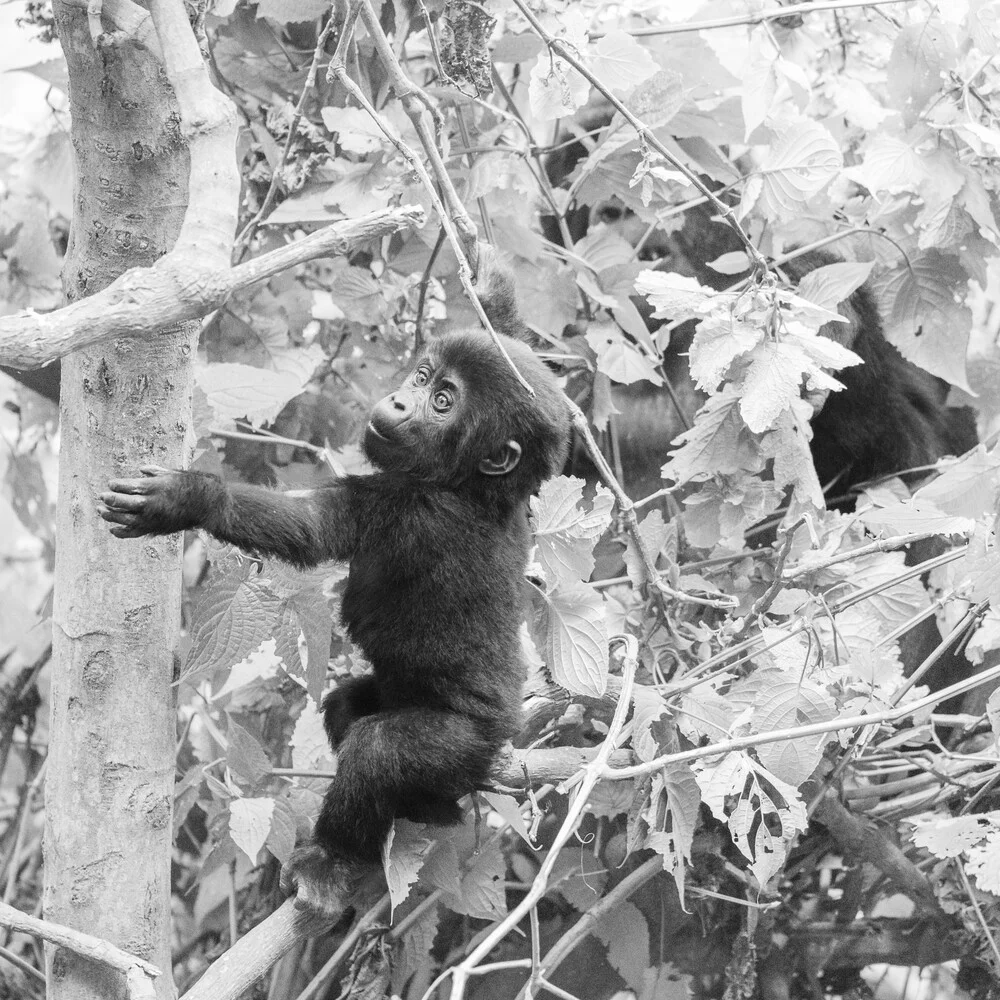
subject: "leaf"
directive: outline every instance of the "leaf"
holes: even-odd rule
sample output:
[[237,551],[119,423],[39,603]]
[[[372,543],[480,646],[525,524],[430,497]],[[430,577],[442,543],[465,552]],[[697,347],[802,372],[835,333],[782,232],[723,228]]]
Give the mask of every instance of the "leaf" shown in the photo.
[[339,145],[347,151],[363,155],[380,150],[388,144],[389,140],[374,119],[364,109],[347,107],[325,107],[320,110],[323,121],[330,132],[337,134]]
[[749,431],[740,413],[740,399],[734,388],[727,386],[721,394],[711,397],[698,413],[693,427],[676,438],[679,446],[662,470],[662,477],[678,483],[694,482],[715,475],[732,475],[742,470],[760,471],[764,465],[757,440]]
[[706,262],[708,267],[721,274],[734,275],[745,273],[750,267],[749,260],[745,251],[733,251],[721,255],[712,261]]
[[542,52],[545,47],[544,43],[537,35],[530,31],[526,31],[518,34],[508,32],[503,35],[494,46],[491,54],[494,62],[503,63],[519,63],[526,62]]
[[270,679],[276,676],[283,665],[281,658],[275,654],[275,640],[271,638],[262,641],[259,646],[246,657],[232,667],[224,684],[212,697],[213,702],[230,693],[255,681]]
[[965,362],[970,326],[970,312],[964,304],[968,283],[968,274],[957,257],[933,249],[910,257],[909,263],[879,276],[875,282],[875,288],[887,320],[886,336],[907,359],[956,386],[969,390]]
[[885,528],[897,533],[931,531],[941,534],[966,534],[973,530],[976,523],[969,518],[952,516],[944,513],[931,503],[913,500],[881,508],[873,508],[862,512],[859,516],[864,523],[874,529]]
[[252,864],[256,864],[259,853],[269,835],[275,806],[274,798],[269,797],[234,799],[229,806],[229,832],[233,840],[249,859]]
[[598,370],[617,383],[628,384],[645,379],[658,386],[663,385],[663,380],[657,368],[658,361],[647,356],[626,340],[617,325],[606,322],[592,323],[585,336],[586,341],[596,353]]
[[[638,532],[655,561],[665,546],[672,541],[673,557],[668,557],[671,567],[675,566],[677,527],[673,522],[664,523],[662,511],[657,509],[650,512],[638,525]],[[627,573],[632,584],[637,587],[645,583],[647,578],[646,569],[634,540],[629,533],[624,556]]]
[[527,827],[518,802],[510,795],[493,792],[481,792],[482,796],[493,810],[514,830],[533,851],[535,847],[529,836]]
[[583,479],[561,476],[547,481],[530,501],[537,547],[536,557],[551,584],[589,579],[594,569],[593,546],[610,525],[614,498],[610,491],[598,484],[589,512],[584,512],[582,495],[585,484]]
[[659,754],[659,745],[651,730],[653,722],[665,716],[669,717],[670,712],[661,694],[654,689],[637,683],[633,688],[632,747],[641,761],[646,762],[654,759]]
[[[829,721],[837,715],[836,706],[826,692],[806,682],[796,679],[767,684],[766,694],[759,695],[755,704],[753,731],[764,732]],[[757,755],[763,765],[775,776],[797,787],[810,777],[821,760],[825,745],[833,734],[786,740],[757,747]]]
[[483,845],[478,856],[474,857],[470,870],[461,879],[460,890],[457,895],[445,894],[442,901],[456,913],[465,914],[473,918],[493,920],[506,914],[507,910],[505,890],[503,881],[506,873],[505,857],[497,843]]
[[624,91],[629,90],[653,76],[660,68],[649,51],[632,36],[620,28],[613,28],[597,41],[588,54],[588,67],[611,91]]
[[904,138],[880,131],[865,144],[861,165],[845,169],[845,174],[868,189],[874,196],[883,193],[892,194],[906,192],[916,192],[922,183],[929,178],[929,172],[923,158],[913,145]]
[[307,696],[305,704],[297,720],[289,743],[293,753],[293,767],[300,770],[318,769],[321,762],[329,762],[332,756],[332,752],[324,726],[324,718],[316,702],[311,696]]
[[191,645],[182,675],[186,679],[217,670],[224,670],[247,657],[265,641],[273,636],[281,605],[280,600],[255,577],[251,577],[252,567],[248,561],[232,562],[222,573],[213,572],[209,585],[202,587],[195,601],[190,632]]
[[913,820],[914,830],[912,837],[914,844],[927,850],[936,857],[943,859],[955,858],[975,847],[992,834],[1000,833],[1000,810],[969,816],[952,818],[936,815],[929,819]]
[[[790,219],[804,210],[810,198],[819,191],[841,171],[843,160],[839,145],[823,125],[805,117],[781,129],[760,165],[758,175],[762,181],[756,202],[766,216],[773,219]],[[741,206],[741,216],[749,210],[750,203],[745,199]]]
[[[673,873],[680,900],[684,899],[685,871],[685,861],[690,862],[695,833],[698,823],[701,800],[701,795],[697,780],[692,769],[685,763],[669,765],[654,777],[651,795],[651,810],[647,818],[650,830],[645,846],[654,850],[662,856],[664,870]],[[665,797],[666,805],[662,822],[657,822],[651,812],[654,803],[658,804],[661,797]]]
[[553,680],[572,693],[600,698],[606,689],[608,674],[608,639],[602,599],[593,589],[578,581],[562,581],[546,594],[533,587],[540,609],[536,631],[544,638],[539,644]]
[[606,945],[608,962],[622,977],[628,985],[638,992],[642,987],[645,973],[650,964],[649,943],[649,928],[645,917],[634,903],[626,900],[602,916],[593,925],[591,933]]
[[265,841],[265,845],[273,856],[283,864],[288,860],[295,848],[297,824],[295,812],[287,798],[278,798],[273,800],[274,810],[271,819],[270,830]]
[[438,932],[441,918],[441,906],[432,904],[412,923],[408,922],[408,928],[397,945],[394,952],[393,979],[389,996],[406,996],[405,988],[411,977],[423,969],[430,970],[434,961],[432,953],[433,944]]
[[847,299],[868,280],[874,263],[837,262],[819,267],[805,275],[799,283],[798,295],[826,309],[836,310],[838,305]]
[[315,20],[328,12],[328,3],[324,0],[258,0],[257,7],[257,18],[267,17],[281,24],[294,23],[302,23]]
[[571,116],[586,103],[590,90],[590,83],[566,62],[556,57],[550,58],[542,56],[535,62],[530,72],[528,90],[529,105],[533,115],[541,122]]
[[211,363],[196,368],[196,379],[199,386],[205,393],[209,404],[219,420],[225,421],[246,418],[254,427],[273,421],[288,402],[300,393],[311,374],[303,379],[302,372],[277,372],[238,363]]
[[397,818],[382,848],[382,861],[390,897],[392,911],[406,900],[433,845],[433,840],[425,834],[426,826]]
[[725,376],[734,360],[752,350],[764,338],[764,330],[760,327],[739,321],[727,311],[718,310],[698,324],[689,352],[691,374],[699,388],[706,392],[713,392]]
[[719,295],[709,287],[700,284],[696,279],[671,272],[644,270],[637,275],[634,285],[636,293],[646,297],[653,309],[653,317],[678,321],[699,317],[719,299]]
[[228,739],[227,764],[232,772],[246,784],[254,785],[270,775],[272,769],[270,761],[260,742],[227,714],[227,735]]
[[945,513],[956,516],[977,519],[993,511],[1000,472],[1000,456],[995,452],[988,453],[981,447],[960,461],[945,468],[941,474],[917,490],[912,498],[918,503],[926,501]]
[[740,385],[740,412],[749,430],[760,433],[771,428],[779,416],[793,401],[799,399],[804,375],[810,368],[810,361],[799,347],[791,343],[770,341],[760,344],[749,353],[749,365]]
[[897,34],[886,70],[886,83],[891,106],[904,113],[904,120],[908,126],[916,121],[920,112],[931,98],[938,93],[942,85],[942,73],[954,68],[957,54],[955,44],[945,24],[935,16],[924,22],[905,26]]

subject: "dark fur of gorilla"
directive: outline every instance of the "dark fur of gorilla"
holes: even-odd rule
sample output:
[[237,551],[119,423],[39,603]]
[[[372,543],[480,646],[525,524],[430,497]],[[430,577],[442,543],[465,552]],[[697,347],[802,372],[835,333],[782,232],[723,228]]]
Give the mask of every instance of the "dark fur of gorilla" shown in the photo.
[[[485,331],[448,333],[432,341],[402,386],[374,407],[363,445],[378,473],[343,478],[322,489],[292,493],[223,482],[211,475],[146,467],[142,478],[113,480],[100,512],[120,538],[203,528],[222,541],[303,567],[329,560],[351,561],[341,620],[373,666],[374,674],[340,683],[324,702],[325,727],[338,756],[338,770],[326,793],[311,844],[296,851],[283,874],[283,884],[297,887],[299,902],[333,916],[358,879],[377,863],[394,818],[441,824],[461,821],[458,798],[487,784],[497,751],[519,728],[523,665],[520,636],[523,576],[530,540],[527,502],[543,481],[561,471],[569,448],[568,405],[552,374],[525,344],[504,336],[505,347],[535,394],[528,395]],[[504,272],[495,270],[483,301],[498,328],[519,333],[512,285]]]
[[[838,308],[850,324],[831,324],[821,332],[856,352],[865,363],[835,373],[846,388],[830,394],[812,421],[812,453],[819,480],[824,485],[835,482],[834,494],[843,494],[861,482],[931,463],[946,454],[960,454],[976,444],[975,422],[971,409],[947,407],[948,384],[906,360],[885,337],[879,310],[869,287],[863,286]],[[620,458],[629,492],[638,496],[660,488],[659,467],[667,460],[673,437],[684,428],[666,391],[647,382],[613,388],[613,398],[621,412],[616,425]],[[722,291],[737,279],[714,271],[706,263],[743,247],[729,226],[713,220],[712,207],[704,205],[686,211],[682,228],[669,234],[658,233],[645,245],[642,256],[652,266],[694,277],[701,283]],[[703,399],[695,390],[688,370],[687,353],[696,327],[688,322],[674,331],[662,365],[690,421]],[[647,228],[618,201],[587,207],[571,206],[565,218],[573,240],[581,238],[592,224],[601,223],[617,228],[629,239]],[[546,161],[552,184],[564,185],[587,150],[582,142],[566,143]],[[826,252],[810,252],[789,261],[781,269],[794,286],[814,269],[840,259]],[[598,110],[581,122],[589,133],[608,124],[608,113]],[[550,240],[560,241],[555,219],[543,219],[543,231]],[[650,313],[645,302],[636,301],[646,316]]]

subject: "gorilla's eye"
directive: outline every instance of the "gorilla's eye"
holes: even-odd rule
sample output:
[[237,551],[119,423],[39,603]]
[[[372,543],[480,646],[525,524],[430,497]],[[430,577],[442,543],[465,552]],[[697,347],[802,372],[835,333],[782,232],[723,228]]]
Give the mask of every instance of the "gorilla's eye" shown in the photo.
[[433,397],[433,405],[435,410],[439,412],[446,412],[453,406],[453,399],[452,394],[444,390],[438,390]]
[[427,384],[429,380],[429,371],[424,367],[419,367],[416,371],[413,376],[414,383],[419,386],[422,386]]

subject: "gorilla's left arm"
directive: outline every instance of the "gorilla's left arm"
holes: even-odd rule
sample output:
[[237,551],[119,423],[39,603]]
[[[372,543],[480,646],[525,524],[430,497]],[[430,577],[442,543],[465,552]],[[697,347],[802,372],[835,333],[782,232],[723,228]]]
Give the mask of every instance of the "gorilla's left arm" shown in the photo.
[[349,560],[357,537],[357,505],[348,481],[317,490],[287,492],[243,484],[226,484],[214,475],[189,471],[172,471],[153,466],[142,467],[142,478],[111,480],[108,492],[101,494],[100,515],[113,525],[112,534],[125,538],[164,534],[200,527],[219,539],[260,555],[273,556],[304,568],[330,559]]

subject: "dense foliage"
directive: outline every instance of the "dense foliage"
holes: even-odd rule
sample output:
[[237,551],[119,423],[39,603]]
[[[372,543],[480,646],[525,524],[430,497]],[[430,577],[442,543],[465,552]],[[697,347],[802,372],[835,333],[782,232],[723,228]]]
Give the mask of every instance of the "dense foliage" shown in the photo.
[[[433,142],[466,211],[513,266],[524,313],[590,420],[637,508],[615,508],[615,483],[600,485],[586,456],[532,501],[537,542],[526,586],[526,776],[480,798],[464,827],[439,831],[398,823],[385,857],[388,886],[361,923],[392,923],[383,940],[342,925],[328,944],[354,943],[354,961],[323,971],[418,1000],[439,973],[509,963],[467,981],[470,996],[513,996],[531,973],[533,994],[551,981],[574,997],[746,996],[863,989],[859,969],[961,960],[961,984],[983,997],[1000,971],[1000,701],[991,696],[1000,656],[1000,564],[995,553],[1000,461],[992,439],[1000,409],[996,306],[1000,293],[998,189],[1000,2],[885,3],[760,18],[743,3],[496,3],[484,23],[462,3],[385,4],[380,15],[396,61],[389,67],[359,25],[342,68],[378,113],[376,121],[326,69],[341,32],[324,33],[327,0],[264,0],[255,6],[220,2],[198,27],[219,86],[242,112],[243,225],[234,259],[251,256],[332,220],[434,199],[407,157],[412,152],[443,180],[391,75],[405,72],[434,116]],[[188,540],[174,824],[179,987],[277,901],[276,872],[316,814],[332,765],[317,706],[331,682],[366,670],[337,621],[344,566],[301,573],[192,538]],[[302,488],[364,465],[356,442],[368,412],[423,340],[448,324],[476,322],[458,283],[455,251],[432,209],[428,226],[352,257],[309,264],[237,295],[206,323],[198,365],[195,467],[230,477]],[[818,331],[865,279],[876,293],[888,337],[903,355],[951,384],[955,404],[976,406],[982,447],[921,477],[874,482],[828,509],[808,451],[809,420],[856,356]],[[8,709],[0,730],[8,815],[2,850],[10,885],[30,907],[39,852],[32,791],[45,755],[35,725],[50,560],[54,414],[39,398],[4,382],[3,434],[13,446],[0,456],[0,644]],[[56,305],[60,218],[68,215],[65,182],[37,165],[68,161],[64,134],[55,127],[4,167],[0,223],[3,310]],[[672,391],[700,408],[687,430],[666,396],[672,328],[695,318],[689,379]],[[579,771],[579,755],[545,757],[566,773],[525,796],[540,749],[600,747],[631,770],[609,780],[603,755]],[[780,264],[817,244],[842,257],[791,287]],[[649,459],[639,475],[624,466],[616,442],[642,418]],[[330,953],[319,946],[282,970],[291,997]],[[772,267],[763,273],[718,215],[728,206]],[[561,187],[546,172],[572,142],[581,153]],[[582,234],[572,213],[615,203]],[[619,654],[621,635],[637,639],[638,660]],[[936,969],[939,990],[951,990],[953,971]],[[57,61],[35,70],[58,82]]]

